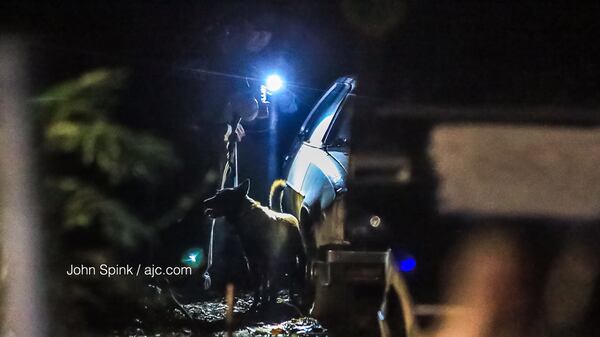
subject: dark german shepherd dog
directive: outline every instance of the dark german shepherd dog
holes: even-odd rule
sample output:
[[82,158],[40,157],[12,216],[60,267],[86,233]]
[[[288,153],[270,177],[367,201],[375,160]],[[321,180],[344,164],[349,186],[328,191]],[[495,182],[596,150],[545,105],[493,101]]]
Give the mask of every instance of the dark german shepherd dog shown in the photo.
[[218,191],[214,197],[204,200],[205,214],[213,218],[225,217],[227,222],[234,226],[241,243],[247,262],[255,294],[254,305],[260,304],[275,300],[275,287],[288,276],[290,296],[295,289],[297,281],[303,282],[305,265],[305,254],[303,242],[300,234],[298,221],[293,215],[275,212],[247,196],[250,185],[249,179],[234,188],[226,188]]

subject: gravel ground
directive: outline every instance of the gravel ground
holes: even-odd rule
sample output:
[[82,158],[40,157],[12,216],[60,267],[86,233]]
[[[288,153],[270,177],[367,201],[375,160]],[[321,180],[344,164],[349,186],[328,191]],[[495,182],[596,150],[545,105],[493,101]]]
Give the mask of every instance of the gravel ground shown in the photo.
[[[327,331],[316,319],[300,315],[298,310],[290,304],[288,293],[281,293],[277,299],[277,303],[257,312],[250,311],[253,299],[250,294],[244,294],[235,298],[234,305],[234,323],[232,337],[269,336],[293,337],[316,336],[327,336]],[[164,314],[165,320],[169,323],[136,320],[131,327],[120,333],[114,333],[113,337],[129,336],[142,337],[182,337],[201,336],[214,337],[227,336],[225,320],[226,305],[224,298],[216,298],[182,305],[192,318],[191,322],[178,308]]]

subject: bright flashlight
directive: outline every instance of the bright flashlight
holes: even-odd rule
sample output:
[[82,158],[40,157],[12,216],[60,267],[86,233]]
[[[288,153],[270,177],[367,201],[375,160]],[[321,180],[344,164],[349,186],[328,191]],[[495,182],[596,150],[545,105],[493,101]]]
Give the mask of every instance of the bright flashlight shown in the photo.
[[266,86],[267,90],[271,92],[275,92],[279,90],[283,87],[284,83],[282,79],[279,75],[274,74],[269,76],[266,79]]

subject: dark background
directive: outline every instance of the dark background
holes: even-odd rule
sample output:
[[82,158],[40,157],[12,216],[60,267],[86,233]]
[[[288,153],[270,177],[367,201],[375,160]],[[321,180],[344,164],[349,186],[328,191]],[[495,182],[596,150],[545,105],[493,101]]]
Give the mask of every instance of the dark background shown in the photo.
[[[150,218],[168,206],[178,194],[205,183],[207,173],[218,174],[218,162],[222,158],[219,123],[223,121],[222,109],[230,95],[245,87],[244,76],[261,78],[273,69],[282,73],[298,103],[298,112],[280,116],[278,160],[282,157],[300,124],[322,91],[338,76],[356,74],[359,80],[359,94],[406,102],[418,102],[464,106],[479,104],[509,105],[514,103],[595,106],[599,100],[600,48],[598,43],[600,6],[592,2],[546,1],[371,1],[355,0],[321,1],[81,1],[43,2],[7,0],[0,3],[0,30],[3,34],[18,33],[26,42],[30,94],[34,97],[51,85],[99,67],[117,67],[129,70],[129,81],[119,100],[117,120],[134,129],[147,130],[171,142],[183,164],[176,175],[167,177],[150,193],[139,186],[129,186],[120,192],[136,210]],[[206,246],[208,221],[197,205],[182,219],[160,233],[159,252],[152,252],[152,260],[172,265],[189,246]],[[240,146],[241,177],[253,179],[252,195],[264,203],[269,183],[261,174],[266,170],[267,134],[249,126],[247,137]],[[238,251],[225,233],[219,233],[216,274],[221,281],[234,278],[241,263]],[[246,48],[249,33],[272,32],[270,43],[254,53]],[[127,259],[148,259],[148,249],[125,254]],[[188,286],[191,296],[201,293],[197,276]],[[216,186],[207,186],[204,193],[208,196]]]

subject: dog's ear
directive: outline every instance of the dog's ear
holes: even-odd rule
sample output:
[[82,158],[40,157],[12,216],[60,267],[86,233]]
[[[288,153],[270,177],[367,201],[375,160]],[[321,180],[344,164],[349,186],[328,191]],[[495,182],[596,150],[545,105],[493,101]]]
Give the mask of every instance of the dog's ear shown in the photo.
[[250,181],[249,179],[245,179],[241,184],[236,187],[239,191],[245,195],[246,195],[249,193],[250,185]]

